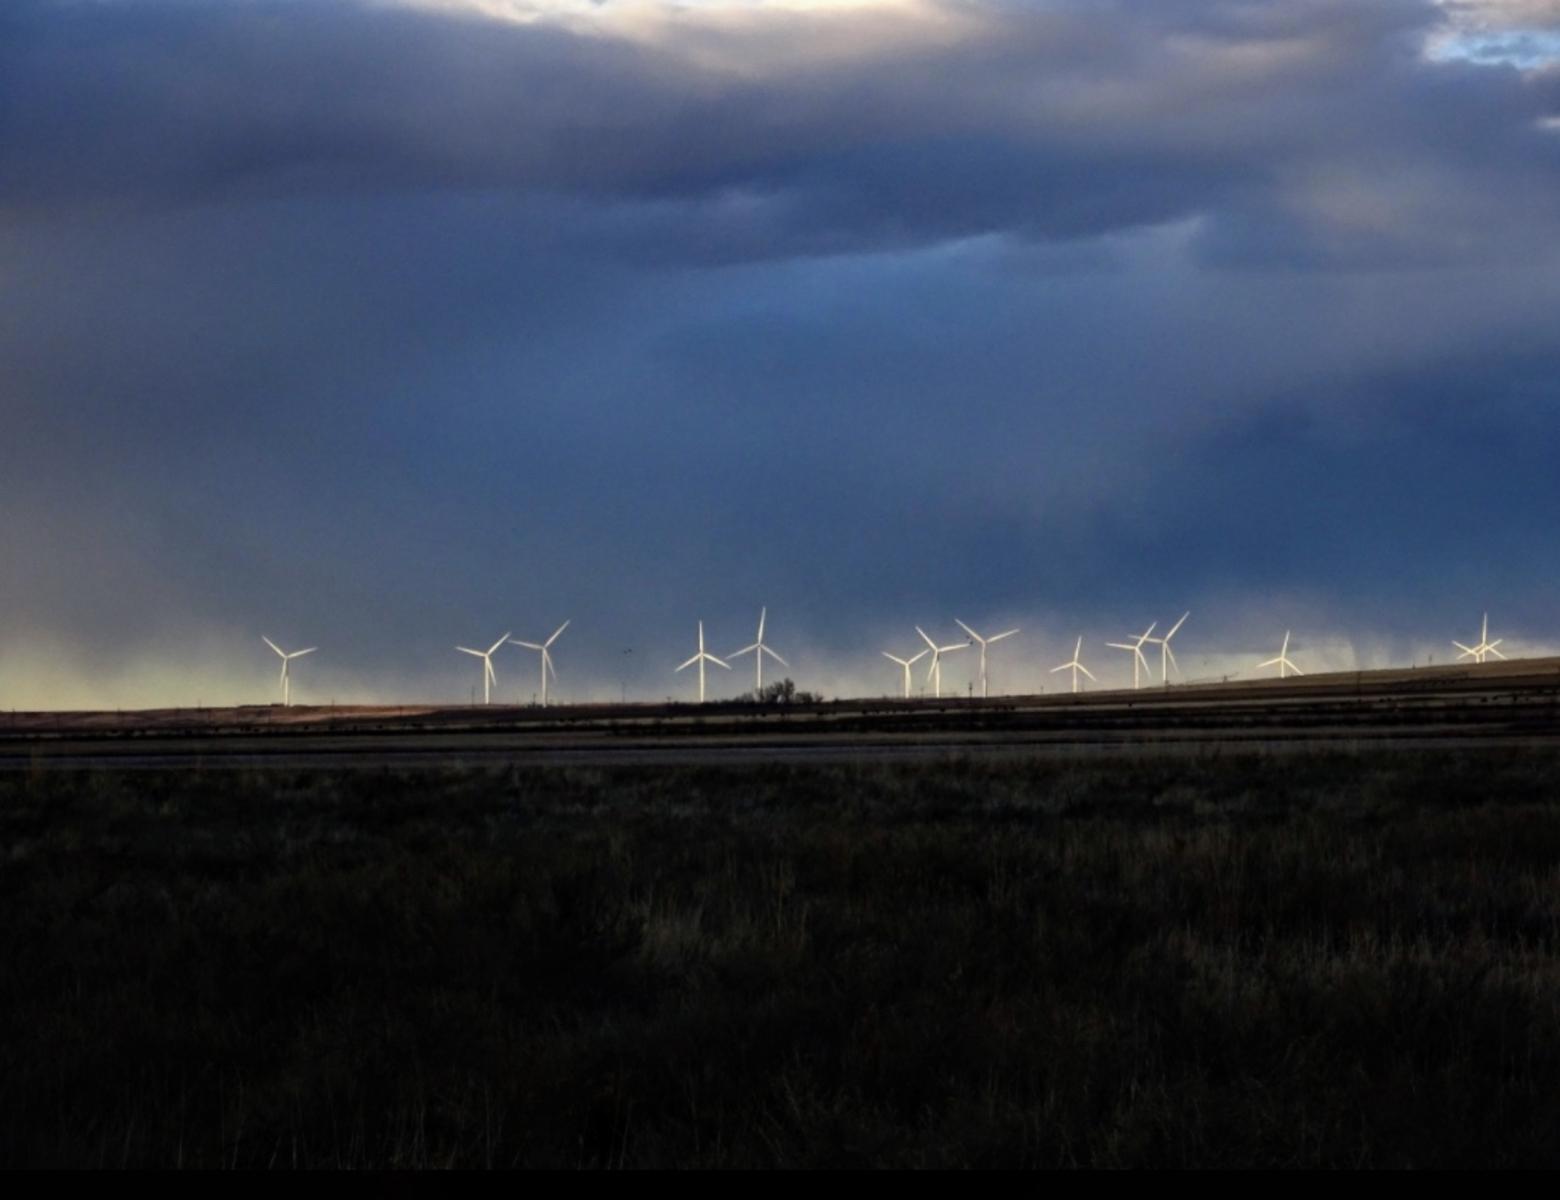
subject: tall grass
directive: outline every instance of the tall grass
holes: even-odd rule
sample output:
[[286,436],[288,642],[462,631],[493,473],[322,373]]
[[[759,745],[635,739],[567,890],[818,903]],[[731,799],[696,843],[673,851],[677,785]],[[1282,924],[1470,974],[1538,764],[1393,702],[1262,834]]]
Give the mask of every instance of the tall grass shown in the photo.
[[0,785],[0,1166],[1449,1166],[1560,1165],[1560,759],[1548,751],[929,764],[305,773],[15,773]]

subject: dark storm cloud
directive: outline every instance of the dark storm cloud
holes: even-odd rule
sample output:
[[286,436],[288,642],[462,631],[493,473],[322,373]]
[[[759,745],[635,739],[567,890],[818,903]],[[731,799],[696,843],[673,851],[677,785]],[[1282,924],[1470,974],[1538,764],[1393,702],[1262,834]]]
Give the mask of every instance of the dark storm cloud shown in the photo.
[[50,698],[46,644],[138,676],[146,657],[178,662],[186,629],[208,631],[200,656],[242,665],[259,632],[330,646],[313,667],[361,693],[467,686],[449,643],[574,616],[574,678],[670,691],[656,647],[701,615],[742,629],[754,604],[837,660],[885,627],[988,610],[1120,623],[1147,605],[1231,604],[1393,623],[1440,623],[1492,588],[1539,635],[1556,584],[1548,517],[1559,499],[1545,449],[1560,441],[1560,137],[1541,122],[1560,111],[1560,72],[1423,55],[1444,14],[1423,2],[948,3],[831,13],[682,14],[671,26],[516,24],[445,11],[344,3],[23,3],[0,6],[0,487],[0,686]]
[[[1370,200],[1381,189],[1453,192],[1445,201],[1491,221],[1519,203],[1553,214],[1560,153],[1533,120],[1555,109],[1552,86],[1464,65],[1427,65],[1417,51],[1438,10],[1413,1],[940,6],[952,27],[895,54],[896,36],[917,23],[900,12],[813,18],[807,28],[825,50],[832,35],[863,41],[862,53],[784,66],[798,18],[709,27],[689,16],[677,36],[657,41],[358,4],[145,2],[106,6],[26,3],[10,15],[0,54],[7,151],[0,163],[0,204],[23,213],[60,205],[206,203],[225,199],[433,189],[578,196],[589,234],[604,224],[629,235],[625,250],[650,256],[771,256],[912,245],[994,230],[1036,237],[1076,237],[1198,213],[1232,214],[1238,231],[1225,250],[1262,231],[1253,253],[1331,247],[1330,237],[1432,248],[1435,228],[1373,228]],[[1505,169],[1503,194],[1468,196],[1461,172]]]

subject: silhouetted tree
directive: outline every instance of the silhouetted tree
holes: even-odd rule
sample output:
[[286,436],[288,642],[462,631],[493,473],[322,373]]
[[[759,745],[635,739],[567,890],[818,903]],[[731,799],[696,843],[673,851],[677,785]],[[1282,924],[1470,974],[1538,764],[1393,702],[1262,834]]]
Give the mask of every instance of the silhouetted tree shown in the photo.
[[822,697],[810,692],[798,691],[793,681],[789,677],[783,680],[768,684],[760,691],[750,691],[742,698],[751,703],[764,705],[813,704],[821,702]]

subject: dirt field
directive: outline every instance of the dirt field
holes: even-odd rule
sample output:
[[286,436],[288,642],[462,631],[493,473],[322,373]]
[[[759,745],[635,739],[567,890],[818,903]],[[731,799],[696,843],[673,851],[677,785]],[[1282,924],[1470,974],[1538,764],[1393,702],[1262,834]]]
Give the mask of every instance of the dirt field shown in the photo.
[[222,709],[0,714],[0,769],[142,763],[151,766],[294,766],[495,761],[518,756],[556,763],[874,758],[913,758],[944,753],[994,754],[1137,746],[1284,746],[1290,744],[1528,744],[1560,739],[1560,658],[1464,666],[1306,676],[1293,679],[969,700],[845,700],[813,705],[759,705],[731,702],[694,705],[637,704],[560,707],[249,707]]

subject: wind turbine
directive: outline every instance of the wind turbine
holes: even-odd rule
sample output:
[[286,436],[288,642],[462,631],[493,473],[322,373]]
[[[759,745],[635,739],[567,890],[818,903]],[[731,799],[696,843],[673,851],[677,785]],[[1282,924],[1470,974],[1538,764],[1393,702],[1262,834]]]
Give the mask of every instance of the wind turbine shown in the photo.
[[1286,631],[1280,655],[1275,658],[1259,664],[1259,669],[1275,665],[1279,666],[1281,679],[1288,677],[1286,672],[1291,671],[1297,675],[1305,674],[1287,658],[1287,649],[1290,638],[1290,632]]
[[911,684],[911,666],[930,651],[924,649],[909,659],[903,659],[887,652],[880,652],[886,657],[903,668],[904,697],[909,699]]
[[511,643],[527,648],[540,651],[541,657],[541,702],[544,707],[548,704],[547,696],[548,678],[549,672],[556,679],[556,673],[550,653],[550,647],[569,625],[570,621],[566,620],[544,643],[531,643],[510,638]]
[[1143,671],[1148,671],[1147,661],[1142,652],[1142,646],[1152,640],[1151,635],[1158,622],[1149,625],[1147,630],[1136,638],[1134,643],[1108,643],[1108,647],[1122,649],[1133,653],[1134,690],[1138,689],[1140,685],[1139,679],[1140,665]]
[[960,643],[944,647],[940,647],[917,625],[916,630],[926,643],[932,654],[932,658],[927,679],[934,682],[934,697],[940,698],[940,672],[941,658],[943,654],[967,648],[971,643]]
[[1167,673],[1169,666],[1173,665],[1179,674],[1179,667],[1169,645],[1170,641],[1189,616],[1187,611],[1164,636],[1156,638],[1149,638],[1145,640],[1150,643],[1158,643],[1161,647],[1161,683],[1168,683]]
[[756,692],[762,693],[762,668],[763,656],[767,654],[783,666],[789,667],[784,659],[763,643],[763,637],[767,608],[761,608],[761,612],[756,641],[751,645],[733,653],[730,657],[739,657],[750,652],[755,653],[756,677]]
[[267,637],[262,634],[262,639],[282,660],[280,679],[283,696],[282,703],[284,707],[290,706],[290,660],[315,652],[317,647],[289,653],[284,651]]
[[1097,682],[1097,680],[1080,661],[1082,639],[1080,635],[1075,646],[1075,653],[1072,660],[1059,666],[1052,668],[1051,673],[1072,669],[1072,692],[1076,694],[1079,689],[1078,674],[1079,670],[1093,681]]
[[1015,628],[993,636],[989,638],[984,638],[956,617],[955,621],[980,647],[980,676],[983,698],[987,698],[987,646],[1016,634],[1020,630]]
[[1479,644],[1470,648],[1454,641],[1453,644],[1462,652],[1458,658],[1472,657],[1476,663],[1483,663],[1488,655],[1492,655],[1496,658],[1504,660],[1505,656],[1495,649],[1504,639],[1497,639],[1493,642],[1488,641],[1488,616],[1485,612],[1481,632],[1481,638]]
[[510,640],[510,634],[506,633],[487,650],[483,651],[457,646],[456,649],[464,653],[481,658],[484,662],[484,704],[490,704],[490,691],[492,684],[496,683],[496,675],[492,664],[491,657],[500,647]]
[[702,705],[705,701],[705,662],[709,661],[725,669],[730,669],[729,664],[714,656],[706,653],[705,648],[702,620],[698,622],[698,653],[676,668],[676,673],[697,663],[699,670],[699,701]]

